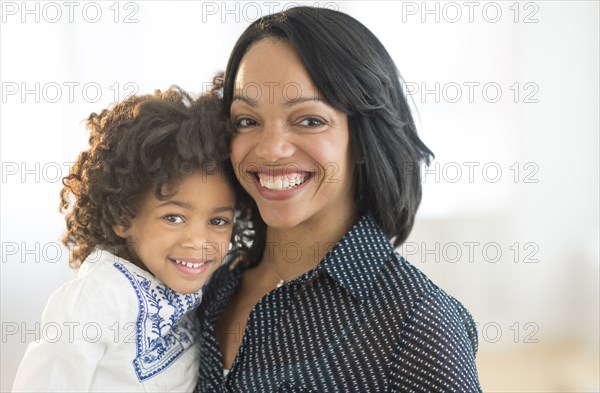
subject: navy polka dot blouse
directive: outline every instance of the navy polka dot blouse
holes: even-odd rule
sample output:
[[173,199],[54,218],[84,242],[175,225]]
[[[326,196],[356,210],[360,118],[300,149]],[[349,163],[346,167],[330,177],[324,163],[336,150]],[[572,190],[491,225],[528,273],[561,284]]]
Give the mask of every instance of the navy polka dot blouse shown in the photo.
[[366,215],[340,240],[315,269],[265,295],[250,313],[239,351],[228,375],[224,377],[222,357],[216,338],[216,322],[241,280],[244,267],[221,266],[208,285],[198,314],[201,324],[199,381],[195,391],[203,392],[481,392],[476,367],[477,335],[474,320],[465,307],[434,284],[421,272],[395,252],[389,240],[370,215]]

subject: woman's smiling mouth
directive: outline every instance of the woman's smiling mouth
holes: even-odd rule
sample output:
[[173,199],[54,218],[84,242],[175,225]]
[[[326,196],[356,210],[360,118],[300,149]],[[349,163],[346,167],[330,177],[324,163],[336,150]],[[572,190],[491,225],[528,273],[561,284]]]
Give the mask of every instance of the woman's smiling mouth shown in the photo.
[[290,198],[300,192],[309,182],[309,181],[315,174],[312,172],[295,169],[285,169],[261,168],[257,171],[249,172],[250,178],[254,179],[255,186],[261,196],[270,200],[282,200]]
[[276,175],[274,174],[268,174],[263,172],[255,173],[261,186],[266,189],[278,191],[288,190],[297,187],[307,181],[311,175],[309,172],[296,172]]

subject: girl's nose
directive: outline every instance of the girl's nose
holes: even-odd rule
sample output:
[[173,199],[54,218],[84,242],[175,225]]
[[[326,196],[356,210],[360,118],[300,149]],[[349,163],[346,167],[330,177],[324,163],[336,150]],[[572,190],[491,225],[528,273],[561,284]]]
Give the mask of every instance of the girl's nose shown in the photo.
[[200,250],[208,245],[209,241],[206,228],[199,226],[194,227],[190,226],[185,232],[182,237],[181,245],[185,248],[190,248]]
[[215,258],[218,254],[219,248],[219,244],[211,239],[207,232],[207,229],[190,228],[185,234],[181,243],[182,248],[196,251],[196,256],[198,256],[210,260]]

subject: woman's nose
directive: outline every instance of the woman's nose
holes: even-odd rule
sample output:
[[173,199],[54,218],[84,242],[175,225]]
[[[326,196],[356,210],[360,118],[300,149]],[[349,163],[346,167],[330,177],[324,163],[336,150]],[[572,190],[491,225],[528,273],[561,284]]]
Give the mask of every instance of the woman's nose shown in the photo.
[[258,142],[255,148],[255,154],[266,162],[276,162],[280,160],[290,158],[295,153],[295,146],[290,141],[291,134],[286,129],[285,125],[277,124],[267,124],[260,134]]

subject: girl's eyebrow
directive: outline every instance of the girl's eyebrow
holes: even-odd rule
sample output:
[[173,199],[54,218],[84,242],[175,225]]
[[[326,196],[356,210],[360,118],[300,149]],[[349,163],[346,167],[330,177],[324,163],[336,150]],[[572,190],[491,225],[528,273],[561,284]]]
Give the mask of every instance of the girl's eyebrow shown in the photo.
[[[194,210],[194,206],[186,202],[181,201],[177,200],[171,200],[164,202],[157,206],[160,207],[166,206],[170,205],[174,205],[188,210]],[[213,208],[213,212],[219,212],[230,211],[234,213],[235,213],[235,210],[233,206],[222,206],[214,209]]]
[[235,213],[235,209],[231,206],[223,206],[225,207],[221,207],[214,209],[214,212],[217,212],[230,211],[234,213]]
[[164,202],[157,206],[160,207],[170,205],[175,205],[189,210],[193,210],[193,206],[190,204],[189,203],[177,200],[171,200]]

